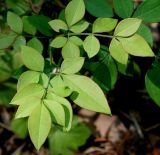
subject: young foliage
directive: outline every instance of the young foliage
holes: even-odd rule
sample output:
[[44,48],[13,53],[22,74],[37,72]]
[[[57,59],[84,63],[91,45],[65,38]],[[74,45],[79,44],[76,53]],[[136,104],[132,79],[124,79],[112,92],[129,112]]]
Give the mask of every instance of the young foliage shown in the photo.
[[[113,10],[109,3],[105,0],[71,0],[59,17],[60,18],[51,20],[49,17],[43,15],[23,16],[22,19],[14,13],[8,11],[7,18],[7,23],[11,29],[8,34],[0,34],[0,49],[5,49],[11,47],[15,50],[22,61],[19,66],[25,70],[19,71],[18,75],[17,92],[10,103],[19,106],[15,116],[18,120],[22,118],[28,119],[28,126],[29,134],[33,143],[38,151],[47,138],[53,126],[53,131],[49,137],[49,144],[52,151],[56,154],[73,154],[70,149],[75,150],[84,143],[91,133],[85,126],[76,124],[72,126],[73,113],[70,101],[81,107],[86,109],[111,115],[111,111],[104,93],[113,89],[118,77],[118,71],[126,75],[130,63],[134,70],[139,69],[135,63],[131,61],[133,56],[148,57],[153,57],[155,56],[151,48],[148,44],[152,45],[153,43],[150,31],[146,26],[142,25],[142,20],[149,21],[147,16],[149,3],[151,6],[151,17],[154,13],[152,12],[158,9],[159,4],[157,0],[153,0],[157,4],[157,9],[152,1],[146,0],[138,7],[134,14],[134,18],[131,17],[133,10],[133,2],[129,0],[124,1],[120,0],[113,0],[113,4],[116,14],[122,18],[126,18],[121,21],[113,18]],[[158,105],[159,103],[158,93],[154,93],[159,90],[158,85],[152,77],[157,70],[153,72],[149,71],[146,76],[146,86],[149,93]],[[48,50],[49,60],[46,48],[38,38],[37,31],[48,37],[52,37],[52,40],[48,39],[45,43],[50,42]],[[5,78],[1,77],[0,81],[8,79],[12,70],[0,59],[0,62],[9,73],[0,72],[2,76],[5,75]],[[98,18],[92,23],[85,20],[85,8],[92,15]],[[34,36],[29,40],[21,35],[26,33]],[[152,21],[157,21],[159,17],[155,16]],[[61,53],[55,56],[56,50]],[[92,78],[83,75],[90,75],[92,72]],[[52,35],[51,28],[55,31]],[[83,137],[78,133],[83,132]],[[68,143],[73,140],[72,144]],[[127,9],[123,7],[127,5]],[[106,46],[101,45],[106,43]],[[70,131],[67,133],[63,132]]]

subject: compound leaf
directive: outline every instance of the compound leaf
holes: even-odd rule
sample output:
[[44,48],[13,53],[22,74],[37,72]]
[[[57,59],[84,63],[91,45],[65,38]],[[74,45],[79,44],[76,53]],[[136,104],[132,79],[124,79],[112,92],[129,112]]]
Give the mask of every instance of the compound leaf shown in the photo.
[[84,41],[83,46],[88,55],[89,59],[90,58],[96,55],[100,49],[100,44],[98,39],[93,35],[90,35],[86,37]]
[[54,31],[59,32],[61,31],[59,30],[68,30],[67,24],[62,20],[58,19],[56,19],[51,21],[50,20],[49,24]]
[[67,40],[67,38],[65,37],[59,36],[55,38],[55,40],[54,38],[50,44],[51,47],[57,48],[61,48],[66,44]]
[[10,104],[20,105],[24,103],[25,101],[26,100],[31,97],[37,97],[41,98],[44,94],[45,90],[40,84],[32,83],[34,84],[30,84],[22,89],[22,90],[16,93],[12,100]]
[[112,57],[117,61],[122,64],[127,65],[128,59],[128,54],[123,47],[120,41],[119,41],[114,38],[113,38],[110,45],[109,50]]
[[67,58],[63,61],[61,65],[61,70],[60,68],[61,72],[61,73],[68,74],[73,74],[79,72],[82,67],[84,63],[84,58],[82,57],[75,57],[77,58],[72,59],[74,58]]
[[85,76],[79,75],[63,75],[64,80],[69,87],[70,88],[76,93],[74,93],[72,94],[71,99],[78,105],[83,108],[85,108],[93,111],[100,112],[104,113],[111,114],[110,109],[108,105],[107,101],[102,91],[96,83],[89,78]]
[[85,6],[83,0],[72,0],[67,6],[65,10],[65,16],[68,26],[70,27],[79,21],[84,17],[85,11]]
[[45,106],[45,105],[41,103],[41,104],[38,105],[33,111],[30,116],[28,120],[28,126],[29,134],[33,143],[37,150],[39,150],[41,146],[45,141],[48,135],[51,128],[51,117],[49,112]]
[[137,34],[133,35],[132,37],[126,38],[119,38],[120,41],[122,45],[126,52],[130,54],[135,56],[148,57],[153,57],[154,55],[154,54],[151,48],[150,47],[144,39],[144,38]]
[[135,18],[128,18],[126,19],[125,19],[121,21],[120,21],[115,30],[114,34],[115,36],[126,37],[133,35],[139,28],[141,24],[142,20]]
[[94,21],[92,31],[94,33],[109,32],[113,30],[117,24],[117,19],[107,18],[98,18]]
[[44,59],[42,55],[36,50],[30,47],[26,46],[21,46],[21,53],[23,62],[26,67],[32,70],[37,71],[43,71],[44,67]]
[[18,33],[22,33],[23,27],[23,23],[21,18],[16,14],[12,12],[8,12],[7,15],[7,22],[11,29],[16,32]]
[[32,83],[38,83],[40,75],[40,73],[39,72],[31,71],[27,71],[23,73],[22,73],[19,79],[18,78],[17,89],[18,92],[28,85]]

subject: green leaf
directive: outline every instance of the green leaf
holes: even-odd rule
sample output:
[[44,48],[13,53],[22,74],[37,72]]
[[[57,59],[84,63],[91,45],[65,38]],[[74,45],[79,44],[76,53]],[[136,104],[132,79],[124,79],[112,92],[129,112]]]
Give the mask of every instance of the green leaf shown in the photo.
[[104,59],[100,62],[99,63],[98,67],[96,67],[96,68],[93,72],[93,79],[105,92],[109,92],[108,91],[113,89],[115,85],[115,84],[117,81],[118,74],[117,69],[117,67],[111,56],[109,56],[106,52],[105,50],[105,52]]
[[69,39],[68,39],[67,43],[65,45],[62,49],[62,56],[64,59],[67,58],[73,58],[81,56],[80,55],[80,51],[79,47],[75,44]]
[[51,128],[51,117],[49,112],[46,107],[42,104],[39,104],[31,114],[28,120],[28,128],[31,139],[33,143],[37,150],[39,150],[42,145],[45,141],[48,135]]
[[83,44],[84,49],[87,53],[89,58],[90,58],[96,55],[100,49],[100,44],[98,39],[93,35],[90,35],[86,37]]
[[140,35],[148,42],[151,47],[153,46],[153,38],[152,33],[149,27],[143,24],[142,23],[140,27],[137,32],[139,35]]
[[25,119],[14,119],[16,120],[12,120],[11,123],[11,130],[15,133],[21,138],[23,139],[26,138],[27,134],[28,134],[27,125],[27,120]]
[[36,29],[44,35],[47,36],[51,36],[54,34],[51,33],[51,29],[48,23],[48,22],[52,20],[47,16],[41,15],[35,15],[33,16],[29,16],[28,19],[29,23],[35,27]]
[[75,45],[80,46],[84,43],[83,42],[80,38],[76,36],[73,36],[68,39],[75,44]]
[[148,71],[145,78],[145,82],[146,88],[150,96],[159,107],[160,105],[160,65],[152,67],[149,71],[148,69]]
[[10,32],[9,34],[4,34],[0,33],[0,49],[4,49],[7,48],[13,44],[17,36],[18,35],[14,32]]
[[10,0],[6,0],[5,2],[7,6],[8,9],[11,9],[19,15],[23,15],[31,11],[31,9],[30,5],[27,5],[29,4],[25,1],[17,0],[16,1]]
[[49,87],[48,86],[49,81],[49,77],[44,73],[41,73],[40,76],[39,80],[39,84],[40,84],[45,88]]
[[94,111],[99,112],[110,114],[111,114],[111,112],[106,99],[102,91],[96,83],[94,82],[89,78],[85,76],[79,75],[63,75],[63,78],[66,83],[69,87],[71,89],[76,92],[71,96],[71,99],[78,105],[83,108]]
[[134,4],[132,0],[113,0],[114,9],[116,14],[120,17],[123,18],[127,18],[131,16],[133,12],[134,8]]
[[40,74],[39,72],[31,71],[27,71],[23,73],[22,73],[19,79],[18,78],[17,89],[18,92],[22,90],[23,88],[32,83],[38,83],[39,82]]
[[16,32],[18,33],[22,33],[23,28],[23,24],[22,20],[19,16],[12,12],[8,12],[7,15],[7,22],[11,29]]
[[66,99],[56,95],[52,92],[50,92],[52,91],[48,92],[47,97],[47,99],[50,99],[61,104],[62,104],[63,107],[65,112],[65,128],[64,126],[63,131],[69,131],[71,128],[72,121],[73,117],[73,113],[71,105]]
[[26,45],[26,41],[25,37],[21,36],[16,37],[16,41],[15,39],[13,46],[14,50],[18,51],[19,52],[20,51],[20,47],[23,45]]
[[41,102],[41,98],[35,97],[31,97],[29,98],[25,101],[19,106],[15,116],[16,119],[19,118],[27,117],[30,116],[33,111]]
[[61,76],[59,75],[56,76],[50,80],[51,88],[50,89],[56,94],[62,97],[66,97],[70,95],[72,91],[70,89],[64,82]]
[[42,53],[43,49],[43,45],[40,40],[34,37],[35,38],[33,38],[27,42],[27,46],[31,47],[38,51],[38,52]]
[[113,38],[110,45],[109,50],[112,57],[117,61],[122,64],[127,65],[128,61],[128,54],[123,47],[120,41],[119,41],[114,38]]
[[75,33],[82,33],[83,32],[88,28],[89,24],[87,21],[83,20],[79,22],[72,26],[71,25],[70,31],[74,32]]
[[9,104],[13,97],[16,93],[16,89],[8,87],[9,86],[1,86],[0,95],[0,105],[9,106]]
[[160,1],[158,0],[146,0],[140,4],[135,12],[133,16],[137,18],[139,18],[146,22],[160,22]]
[[126,38],[118,38],[120,41],[122,45],[126,52],[132,55],[136,56],[149,57],[153,57],[154,55],[154,54],[151,48],[150,47],[144,39],[144,38],[137,34],[133,35],[132,37]]
[[54,123],[59,124],[57,125],[65,126],[65,112],[63,106],[59,103],[53,100],[46,99],[45,98],[44,103],[50,112],[51,113],[51,117]]
[[23,25],[23,31],[29,34],[34,35],[35,35],[37,31],[35,26],[34,26],[29,22],[28,17],[29,16],[24,16],[22,17]]
[[68,26],[70,27],[79,21],[84,17],[85,11],[85,6],[83,0],[72,0],[67,6],[65,10],[65,16]]
[[0,82],[3,82],[7,80],[11,77],[11,68],[9,67],[7,62],[5,61],[4,60],[1,56],[0,58],[0,67],[1,65],[0,70]]
[[44,94],[45,90],[41,85],[34,83],[35,84],[30,84],[24,88],[20,91],[16,93],[12,100],[10,104],[20,105],[24,103],[28,98],[33,97],[37,97],[41,98]]
[[119,23],[116,28],[114,34],[115,36],[126,37],[130,36],[137,32],[137,31],[139,28],[141,24],[142,20],[135,18],[128,18],[126,19],[125,19],[120,22]]
[[50,20],[49,24],[54,31],[59,32],[61,31],[59,30],[68,30],[67,24],[63,21],[59,19],[56,19],[51,21]]
[[109,3],[105,0],[84,0],[87,11],[92,15],[96,17],[113,17],[113,13],[112,8]]
[[107,18],[98,18],[94,21],[92,31],[94,33],[109,32],[113,30],[116,26],[118,21],[117,19]]
[[23,62],[26,67],[32,70],[37,71],[43,71],[44,67],[44,59],[42,55],[36,50],[30,47],[26,46],[22,46],[21,49],[21,53]]
[[55,38],[55,40],[54,38],[50,44],[51,47],[57,48],[61,48],[66,44],[67,40],[67,38],[65,37],[59,36]]
[[[84,145],[91,134],[91,132],[89,128],[85,125],[81,123],[76,122],[76,123],[72,129],[68,132],[66,133],[59,130],[53,130],[50,135],[49,138],[49,147],[51,151],[54,155],[61,155],[59,154],[66,155],[72,155],[74,154],[73,150],[74,151],[78,150],[79,147]],[[63,142],[62,140],[63,138]]]
[[82,67],[84,63],[84,60],[86,60],[82,57],[75,57],[77,58],[72,59],[74,58],[67,58],[62,62],[60,71],[62,72],[60,73],[69,74],[73,74],[79,72]]
[[72,0],[67,6],[65,10],[65,16],[68,26],[70,27],[79,21],[84,17],[85,11],[85,6],[83,0]]

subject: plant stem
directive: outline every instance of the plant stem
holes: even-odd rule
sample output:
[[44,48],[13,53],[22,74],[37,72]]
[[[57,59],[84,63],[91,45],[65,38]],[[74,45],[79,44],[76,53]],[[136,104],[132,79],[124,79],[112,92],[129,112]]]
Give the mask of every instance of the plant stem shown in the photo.
[[80,35],[81,36],[85,36],[93,34],[95,36],[107,38],[113,38],[113,36],[109,35],[98,34],[94,33],[69,33],[69,36]]

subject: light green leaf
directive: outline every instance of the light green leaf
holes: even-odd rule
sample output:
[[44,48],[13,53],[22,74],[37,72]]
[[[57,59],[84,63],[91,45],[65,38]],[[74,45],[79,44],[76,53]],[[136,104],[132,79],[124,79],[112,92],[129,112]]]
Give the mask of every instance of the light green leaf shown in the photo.
[[47,99],[49,99],[59,103],[62,104],[63,107],[65,112],[65,127],[62,129],[65,131],[69,131],[71,128],[72,121],[73,117],[73,113],[71,105],[68,101],[69,100],[67,100],[64,98],[56,95],[52,92],[50,92],[52,91],[48,92],[47,97]]
[[55,40],[54,38],[50,44],[51,47],[57,48],[61,48],[66,44],[67,40],[67,38],[66,37],[58,36],[60,37],[56,37]]
[[92,31],[94,33],[109,32],[113,30],[117,24],[118,20],[117,19],[107,18],[98,18],[94,21]]
[[160,22],[160,1],[158,0],[146,0],[142,2],[138,7],[135,12],[133,16],[137,18],[139,18],[146,22],[151,22],[155,23],[156,22]]
[[12,100],[10,104],[20,105],[24,103],[25,101],[26,100],[31,97],[37,97],[41,98],[44,94],[45,90],[41,85],[37,84],[33,83],[35,84],[30,84],[24,88],[20,91],[16,93]]
[[141,24],[142,20],[135,18],[128,18],[126,19],[125,19],[121,21],[120,21],[115,30],[114,34],[115,36],[126,37],[130,36],[137,32],[137,31],[139,28]]
[[59,124],[57,125],[65,126],[65,112],[63,106],[59,103],[53,100],[46,99],[45,98],[44,103],[50,112],[51,113],[51,117],[54,123]]
[[19,118],[27,117],[30,116],[30,115],[35,108],[41,103],[41,98],[35,97],[29,97],[31,98],[27,98],[27,99],[24,103],[19,106],[15,116],[16,119]]
[[[91,132],[89,128],[84,124],[80,123],[77,121],[73,127],[70,131],[66,133],[62,131],[58,130],[53,130],[50,135],[49,138],[49,147],[51,151],[54,155],[72,155],[74,154],[73,150],[74,151],[78,150],[79,147],[85,145],[86,141],[89,137],[91,134]],[[63,142],[62,140],[63,138]]]
[[113,5],[116,13],[119,17],[123,18],[127,18],[131,16],[133,12],[134,8],[134,2],[131,0],[113,0]]
[[84,17],[85,11],[85,6],[83,0],[72,0],[67,6],[65,10],[65,16],[68,26],[70,27],[79,21]]
[[76,36],[73,36],[68,39],[75,44],[75,45],[80,46],[84,43],[83,42],[80,38]]
[[113,38],[110,45],[109,50],[112,57],[117,61],[122,64],[127,65],[128,61],[128,54],[123,47],[120,41],[119,41],[114,38]]
[[67,24],[62,20],[58,19],[56,19],[51,21],[50,20],[49,24],[54,31],[59,32],[61,31],[59,30],[68,30]]
[[90,58],[96,55],[100,49],[100,44],[98,39],[93,35],[90,35],[86,37],[84,41],[83,46],[88,55],[89,59]]
[[28,68],[32,70],[39,71],[43,71],[44,67],[44,59],[42,55],[36,50],[30,47],[26,46],[22,46],[21,49],[22,58],[24,65]]
[[19,79],[18,78],[17,89],[18,92],[22,90],[23,88],[32,83],[38,83],[40,75],[40,73],[39,72],[31,71],[27,71],[23,73],[22,73]]
[[15,119],[11,121],[11,130],[15,133],[21,138],[23,139],[26,138],[26,137],[28,133],[27,124],[27,120],[23,118],[24,119]]
[[9,34],[1,34],[0,32],[0,49],[4,49],[7,48],[13,44],[17,36],[18,35],[14,32],[10,32]]
[[42,145],[45,141],[48,135],[51,128],[51,117],[49,112],[46,107],[42,104],[39,104],[34,110],[31,114],[28,120],[28,128],[31,139],[33,143],[37,150],[39,150]]
[[61,72],[61,73],[68,74],[73,74],[79,72],[82,67],[84,63],[84,60],[86,60],[82,57],[75,57],[77,58],[72,59],[74,58],[67,58],[63,61],[61,65],[61,70],[60,68]]
[[50,82],[50,83],[52,87],[50,89],[56,94],[62,97],[66,97],[70,95],[72,91],[70,89],[64,82],[61,76],[60,75],[56,75],[58,76],[53,77]]
[[150,47],[144,39],[144,38],[137,34],[133,35],[132,37],[126,38],[118,38],[120,41],[122,45],[126,52],[132,55],[136,56],[149,57],[153,57],[154,55],[154,54],[151,48]]
[[23,28],[23,24],[22,20],[19,16],[12,12],[8,12],[7,15],[7,22],[11,29],[16,32],[18,33],[22,33]]
[[71,25],[70,31],[74,32],[75,33],[82,33],[83,32],[88,28],[89,24],[87,21],[83,20],[79,22],[72,26]]
[[148,71],[145,78],[145,82],[146,88],[150,96],[159,107],[160,105],[160,65],[156,66],[155,66],[149,70]]
[[42,53],[43,49],[43,45],[40,40],[34,37],[35,38],[33,38],[27,42],[27,46],[31,47],[38,51],[38,52]]
[[74,91],[75,91],[71,97],[72,100],[78,105],[83,108],[94,111],[99,112],[110,114],[111,114],[111,112],[106,99],[102,91],[96,83],[89,78],[85,76],[79,75],[63,75],[64,80],[69,87]]
[[79,47],[75,44],[69,39],[65,45],[62,49],[62,56],[64,59],[67,58],[73,58],[81,56],[80,55],[80,51]]
[[23,16],[22,18],[23,24],[23,28],[24,32],[29,33],[27,34],[35,35],[37,31],[35,26],[34,26],[29,22],[28,17],[29,16]]

